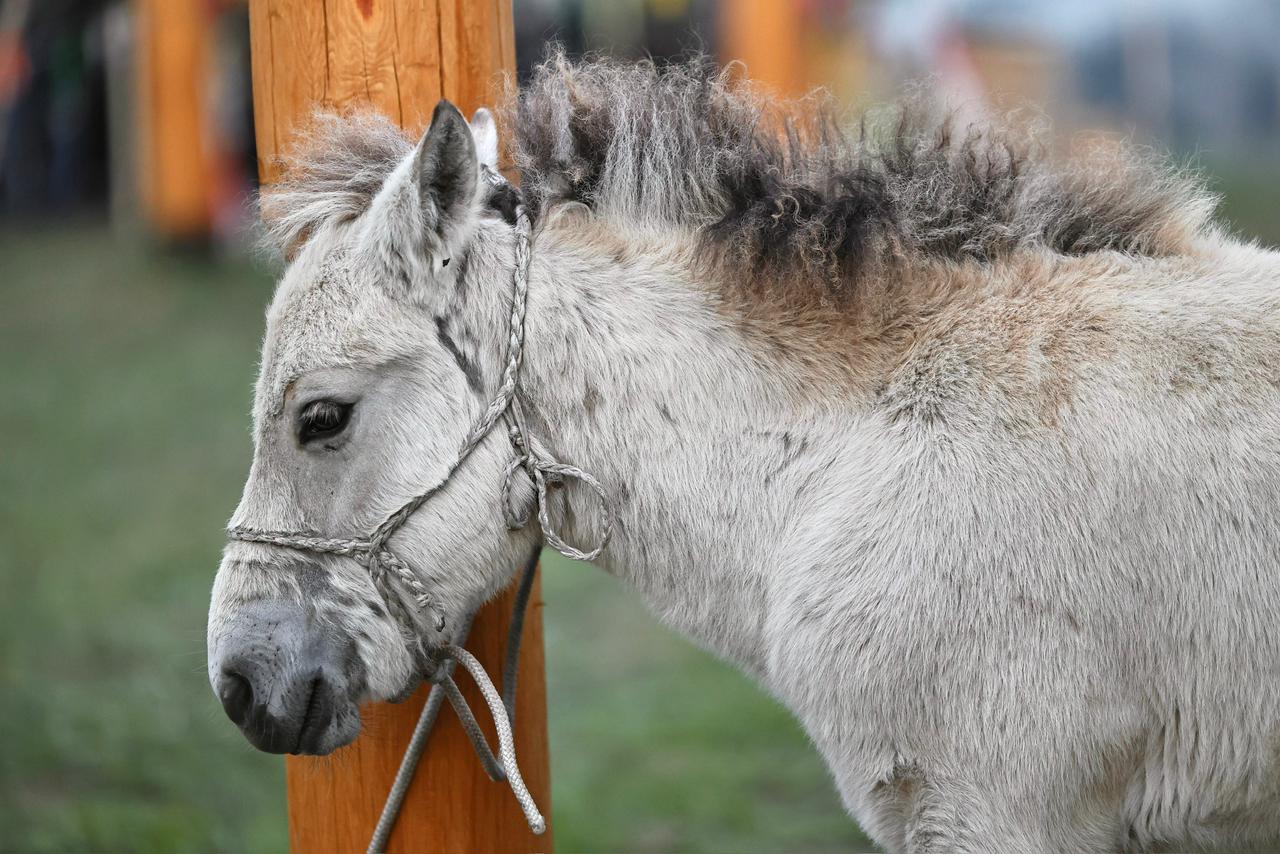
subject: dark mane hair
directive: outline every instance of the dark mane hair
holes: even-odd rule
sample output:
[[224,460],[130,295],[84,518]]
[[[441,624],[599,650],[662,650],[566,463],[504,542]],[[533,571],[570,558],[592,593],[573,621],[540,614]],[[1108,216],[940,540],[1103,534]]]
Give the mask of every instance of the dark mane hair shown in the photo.
[[1198,181],[1161,163],[1137,158],[1115,145],[1065,163],[1055,163],[1033,132],[961,120],[911,100],[870,116],[846,131],[829,99],[816,95],[798,102],[778,102],[759,93],[733,67],[720,71],[704,56],[674,65],[593,59],[576,63],[553,51],[506,109],[506,124],[515,131],[517,163],[534,216],[562,201],[579,201],[611,221],[689,227],[739,273],[797,276],[824,283],[830,297],[850,288],[867,267],[919,257],[987,261],[1030,247],[1070,256],[1109,250],[1138,255],[1166,255],[1180,252],[1205,227],[1215,202]]
[[[562,201],[582,202],[610,224],[681,229],[695,234],[710,260],[750,287],[783,278],[803,281],[805,294],[829,301],[853,292],[865,272],[923,259],[991,261],[1025,249],[1075,256],[1104,251],[1153,256],[1177,254],[1206,231],[1216,201],[1195,178],[1112,144],[1070,161],[1056,161],[1031,130],[962,120],[912,99],[866,116],[849,130],[829,100],[817,94],[796,102],[775,101],[757,91],[734,66],[721,71],[705,56],[670,65],[597,59],[573,62],[554,51],[505,105],[502,124],[513,134],[524,194],[535,218]],[[413,144],[400,129],[376,114],[320,115],[291,149],[281,182],[263,192],[260,204],[268,241],[287,253],[325,224],[359,217]]]

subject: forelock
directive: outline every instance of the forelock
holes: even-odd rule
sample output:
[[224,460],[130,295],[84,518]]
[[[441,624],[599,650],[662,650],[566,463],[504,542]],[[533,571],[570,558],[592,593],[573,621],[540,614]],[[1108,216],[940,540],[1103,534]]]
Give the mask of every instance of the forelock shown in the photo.
[[387,179],[412,148],[412,142],[401,129],[385,117],[372,111],[341,113],[317,112],[306,127],[294,140],[287,156],[279,163],[281,180],[263,189],[259,198],[259,208],[266,241],[288,258],[312,235],[327,226],[351,221],[367,211]]

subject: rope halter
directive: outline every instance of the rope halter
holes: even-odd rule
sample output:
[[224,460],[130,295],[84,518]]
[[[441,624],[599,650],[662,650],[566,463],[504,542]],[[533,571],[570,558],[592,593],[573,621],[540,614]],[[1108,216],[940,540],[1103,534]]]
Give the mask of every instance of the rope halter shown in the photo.
[[[502,510],[506,524],[514,531],[526,527],[530,515],[512,508],[513,481],[520,471],[528,478],[536,498],[538,520],[543,542],[570,558],[591,561],[604,550],[613,532],[614,517],[607,493],[595,477],[575,466],[560,462],[531,441],[516,389],[523,357],[530,257],[530,221],[517,189],[491,168],[482,165],[484,178],[493,186],[511,189],[516,194],[515,219],[516,246],[507,358],[500,385],[490,403],[466,435],[453,461],[440,480],[393,511],[368,537],[350,539],[321,537],[312,532],[269,531],[240,525],[228,528],[229,538],[306,552],[350,557],[365,567],[393,617],[402,625],[407,643],[414,643],[420,652],[425,649],[420,629],[423,613],[431,613],[434,630],[445,632],[446,614],[410,565],[390,548],[389,539],[431,498],[439,492],[500,420],[505,420],[515,455],[503,471]],[[447,660],[460,662],[474,676],[494,714],[501,747],[501,764],[494,757],[476,727],[467,730],[492,777],[507,777],[535,834],[546,827],[516,768],[510,721],[514,693],[505,698],[507,711],[503,713],[496,690],[477,661],[459,645],[465,641],[466,628],[436,651]],[[548,487],[573,479],[595,492],[604,515],[603,533],[593,547],[584,551],[566,543],[549,521]],[[441,688],[465,722],[476,722],[450,675],[452,668],[441,667],[432,677],[434,694]],[[393,821],[399,805],[394,789],[382,819]],[[400,772],[411,774],[417,758],[411,746]],[[515,668],[514,656],[508,655],[507,667]],[[514,672],[505,681],[514,689]],[[425,713],[419,729],[428,721]],[[371,849],[380,841],[376,834]]]

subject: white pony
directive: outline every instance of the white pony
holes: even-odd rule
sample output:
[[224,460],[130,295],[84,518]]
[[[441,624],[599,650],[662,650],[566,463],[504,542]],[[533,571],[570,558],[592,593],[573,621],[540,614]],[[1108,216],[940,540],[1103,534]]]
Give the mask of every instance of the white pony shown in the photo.
[[[534,226],[520,399],[533,437],[550,453],[597,475],[609,494],[618,524],[598,565],[637,588],[661,619],[751,673],[801,720],[827,761],[849,811],[889,851],[1095,851],[1280,844],[1280,256],[1230,239],[1209,221],[1213,203],[1193,181],[1110,151],[1058,165],[1017,132],[928,120],[909,107],[848,136],[817,100],[795,111],[706,66],[568,62],[557,55],[541,65],[506,113]],[[444,103],[418,146],[376,117],[323,118],[297,152],[286,181],[264,197],[264,221],[290,263],[270,308],[254,412],[255,459],[233,525],[336,536],[362,536],[442,473],[499,383],[506,353],[515,245],[511,194],[480,180],[480,164],[497,164],[497,132],[487,112],[470,124]],[[324,754],[356,738],[361,701],[400,698],[421,678],[419,661],[359,561],[235,541],[228,547],[215,583],[209,625],[209,675],[228,712],[260,748]],[[500,489],[512,447],[497,429],[391,541],[448,622],[505,587],[538,534],[505,526]],[[594,496],[569,483],[551,498],[553,521],[571,542],[592,543],[603,531]],[[429,647],[442,639],[427,623],[416,628]]]

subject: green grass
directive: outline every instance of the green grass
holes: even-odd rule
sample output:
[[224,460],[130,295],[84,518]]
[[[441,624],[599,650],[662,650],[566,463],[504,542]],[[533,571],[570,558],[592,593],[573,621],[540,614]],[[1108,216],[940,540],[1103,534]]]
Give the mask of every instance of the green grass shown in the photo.
[[1232,162],[1219,162],[1206,164],[1211,176],[1210,185],[1212,190],[1222,196],[1218,214],[1233,233],[1248,239],[1255,239],[1265,246],[1280,247],[1280,176],[1280,158],[1273,155],[1254,163]]
[[[221,712],[204,676],[204,620],[224,523],[238,497],[249,460],[248,414],[262,311],[271,289],[270,273],[246,263],[217,263],[148,251],[144,245],[113,241],[102,228],[83,227],[0,233],[0,481],[0,850],[146,851],[279,851],[287,845],[282,761],[253,751]],[[560,851],[817,851],[866,845],[842,811],[821,762],[787,713],[735,672],[656,625],[633,597],[599,571],[552,557],[545,564],[555,830]]]
[[235,501],[249,452],[246,416],[260,308],[269,290],[263,272],[149,255],[139,246],[114,244],[100,230],[76,229],[57,233],[13,232],[0,237],[4,306],[0,313],[0,432],[6,439],[0,471],[0,597],[5,611],[0,626],[0,844],[16,850],[280,850],[286,844],[282,764],[254,752],[223,717],[204,680],[203,614],[221,543],[220,523]]

